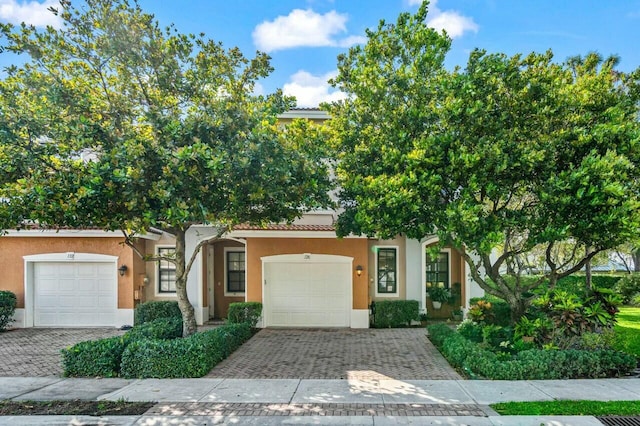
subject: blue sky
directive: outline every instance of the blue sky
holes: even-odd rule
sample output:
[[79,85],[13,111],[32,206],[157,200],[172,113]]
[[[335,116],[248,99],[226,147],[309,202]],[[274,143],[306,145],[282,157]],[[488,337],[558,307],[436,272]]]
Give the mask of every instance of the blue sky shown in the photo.
[[[392,23],[400,12],[417,10],[420,0],[139,0],[144,10],[155,15],[162,25],[174,23],[181,32],[205,33],[208,37],[221,42],[228,47],[237,46],[249,57],[258,49],[271,54],[275,72],[262,82],[258,90],[268,94],[278,87],[297,97],[299,106],[310,107],[327,100],[338,99],[341,95],[327,85],[326,80],[335,73],[337,55],[346,51],[350,45],[363,42],[366,28],[375,28],[381,18]],[[603,55],[616,54],[621,57],[620,70],[629,71],[640,66],[640,0],[432,0],[428,20],[434,28],[446,30],[454,40],[447,62],[448,67],[465,64],[470,51],[477,47],[490,51],[511,54],[552,49],[558,62],[570,56],[596,51]],[[0,21],[17,23],[24,21],[36,25],[57,24],[45,9],[57,0],[0,0]],[[0,56],[0,65],[6,65],[7,59]]]

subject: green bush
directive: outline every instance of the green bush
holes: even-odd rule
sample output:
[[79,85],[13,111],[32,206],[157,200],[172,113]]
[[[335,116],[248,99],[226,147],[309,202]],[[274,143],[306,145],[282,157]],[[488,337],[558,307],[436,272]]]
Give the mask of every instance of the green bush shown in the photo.
[[197,333],[185,338],[170,340],[142,340],[131,343],[126,349],[122,357],[121,376],[128,378],[192,378],[204,376],[219,362],[236,349],[252,335],[249,324],[239,324],[225,325],[208,331]]
[[182,318],[159,318],[136,326],[126,333],[124,338],[128,341],[147,339],[156,339],[167,340],[182,337],[183,331],[183,327]]
[[483,341],[483,335],[482,326],[475,322],[470,319],[466,319],[458,325],[456,329],[460,335],[473,342],[479,343]]
[[230,304],[227,316],[227,323],[234,324],[247,323],[252,328],[256,327],[258,321],[262,313],[262,303],[258,302],[235,302]]
[[506,359],[504,354],[498,355],[466,339],[458,333],[434,329],[428,327],[430,339],[438,348],[451,365],[466,372],[472,378],[478,377],[495,380],[528,380],[615,377],[626,374],[633,370],[637,364],[635,357],[624,353],[610,350],[597,350],[593,351],[579,350],[546,350],[534,349],[523,351]]
[[393,328],[409,326],[412,321],[419,321],[419,305],[418,301],[412,300],[391,300],[389,301],[381,301],[375,302],[374,328]]
[[61,350],[63,368],[65,377],[115,377],[119,376],[121,358],[126,345],[124,336],[113,337],[92,341],[80,342],[70,347]]
[[0,331],[5,330],[12,321],[13,323],[13,317],[15,312],[16,304],[16,295],[9,291],[0,290]]
[[478,311],[474,307],[480,307],[480,313],[483,317],[481,321],[486,324],[491,324],[503,326],[509,325],[511,320],[511,309],[507,302],[501,299],[491,295],[486,295],[483,297],[470,299],[470,310],[468,315],[473,316],[475,311]]
[[82,342],[61,351],[64,376],[71,377],[117,377],[120,371],[122,356],[127,346],[134,342],[146,339],[174,339],[182,336],[182,320],[175,318],[161,318],[136,326],[123,335],[99,340]]
[[628,274],[618,280],[614,287],[614,291],[622,297],[624,304],[628,303],[632,300],[633,296],[640,292],[640,274]]
[[154,320],[160,318],[178,318],[182,319],[182,315],[177,302],[175,301],[150,301],[138,305],[135,309],[134,318],[134,325],[140,325]]
[[433,342],[436,347],[440,347],[446,339],[455,334],[455,331],[445,324],[439,323],[438,324],[428,325],[427,328],[429,339]]

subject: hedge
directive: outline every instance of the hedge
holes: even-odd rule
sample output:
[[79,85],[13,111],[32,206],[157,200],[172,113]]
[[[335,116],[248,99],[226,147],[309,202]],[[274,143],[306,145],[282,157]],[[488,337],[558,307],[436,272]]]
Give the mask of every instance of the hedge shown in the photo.
[[249,324],[251,328],[255,328],[262,313],[263,304],[259,302],[234,302],[229,305],[227,317],[227,323],[232,324],[238,324],[245,323]]
[[502,356],[483,348],[479,345],[468,340],[445,325],[437,324],[428,327],[430,339],[452,366],[464,371],[473,378],[477,377],[495,380],[532,380],[555,379],[590,378],[615,377],[629,373],[636,367],[637,361],[635,357],[621,352],[610,350],[548,350],[534,349],[523,351],[506,359]]
[[174,339],[182,336],[182,319],[170,318],[160,318],[135,327],[123,335],[99,340],[81,342],[71,347],[60,350],[62,354],[63,374],[67,377],[117,377],[120,373],[122,356],[127,346],[137,341],[145,339]]
[[226,357],[252,336],[249,324],[239,324],[225,325],[218,328],[195,334],[185,338],[170,340],[144,340],[136,341],[127,346],[122,357],[121,376],[127,378],[195,378],[204,376],[219,362]]
[[13,318],[15,311],[17,301],[16,296],[13,292],[2,290],[0,290],[0,331],[5,330],[10,323],[13,322]]
[[420,319],[419,314],[419,305],[418,301],[412,300],[392,300],[388,301],[379,301],[375,302],[375,308],[373,326],[376,328],[393,328],[407,326],[411,325],[411,321],[417,321]]
[[177,301],[150,301],[138,305],[135,309],[134,314],[134,325],[139,325],[161,318],[177,318],[182,319],[182,315]]

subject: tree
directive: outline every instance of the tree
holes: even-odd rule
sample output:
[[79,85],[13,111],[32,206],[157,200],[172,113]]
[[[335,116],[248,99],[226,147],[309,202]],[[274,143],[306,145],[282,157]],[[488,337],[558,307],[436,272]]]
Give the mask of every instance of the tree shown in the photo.
[[[437,233],[442,244],[449,244],[466,259],[472,277],[488,293],[505,299],[512,307],[513,321],[520,317],[530,302],[531,291],[546,281],[553,287],[558,279],[577,271],[599,253],[625,242],[638,232],[640,222],[638,188],[640,130],[638,120],[637,78],[614,70],[615,61],[603,61],[590,55],[579,63],[554,63],[552,53],[508,56],[476,50],[471,53],[465,69],[446,70],[443,64],[451,43],[448,37],[426,26],[428,1],[414,15],[402,13],[395,24],[380,23],[376,30],[367,31],[368,42],[339,57],[339,73],[332,83],[348,95],[346,100],[327,106],[332,118],[330,125],[338,160],[338,176],[344,213],[339,216],[338,229],[342,235],[351,232],[386,238],[401,234],[418,239]],[[545,262],[544,274],[538,280],[522,279],[528,256],[533,249],[543,250]],[[555,254],[563,241],[573,241],[573,248],[562,262]]]
[[0,84],[0,155],[2,162],[0,189],[0,229],[19,228],[28,222],[49,228],[65,227],[122,230],[128,244],[148,261],[160,260],[137,249],[136,236],[155,228],[176,236],[175,255],[163,259],[176,264],[176,291],[184,322],[184,336],[196,331],[194,310],[186,295],[186,278],[203,241],[190,253],[186,253],[185,234],[195,224],[217,225],[220,235],[236,224],[290,221],[306,210],[328,205],[329,184],[321,129],[300,120],[284,128],[277,121],[277,115],[292,107],[294,102],[279,91],[269,96],[252,95],[256,81],[272,72],[268,55],[258,52],[253,60],[247,58],[236,48],[225,50],[222,45],[204,37],[179,33],[173,26],[161,30],[153,16],[144,13],[136,2],[132,6],[125,0],[87,0],[82,8],[63,0],[57,12],[65,25],[59,30],[1,25],[0,50],[27,56],[25,64],[10,66]]

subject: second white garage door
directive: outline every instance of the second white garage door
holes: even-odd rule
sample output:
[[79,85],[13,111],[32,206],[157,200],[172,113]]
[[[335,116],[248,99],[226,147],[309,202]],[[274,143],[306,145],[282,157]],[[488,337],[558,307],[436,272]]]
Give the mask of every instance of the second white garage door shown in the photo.
[[264,258],[264,309],[266,326],[293,327],[349,327],[352,301],[351,258],[326,255],[286,255]]
[[112,326],[116,323],[117,301],[117,281],[115,264],[111,262],[35,262],[34,267],[34,326],[63,327]]

